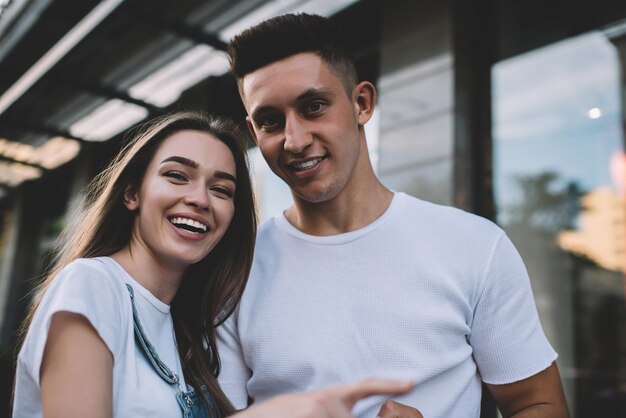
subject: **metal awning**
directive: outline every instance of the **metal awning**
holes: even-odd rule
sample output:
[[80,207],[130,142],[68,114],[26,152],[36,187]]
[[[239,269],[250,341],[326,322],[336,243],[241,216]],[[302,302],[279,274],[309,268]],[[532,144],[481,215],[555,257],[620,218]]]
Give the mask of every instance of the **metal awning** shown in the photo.
[[227,73],[228,62],[225,52],[230,37],[243,29],[274,15],[291,12],[308,12],[331,16],[357,0],[176,0],[0,0],[0,188],[12,188],[27,180],[37,178],[75,158],[84,141],[108,141],[135,124],[175,105],[182,93],[212,76],[221,76]]

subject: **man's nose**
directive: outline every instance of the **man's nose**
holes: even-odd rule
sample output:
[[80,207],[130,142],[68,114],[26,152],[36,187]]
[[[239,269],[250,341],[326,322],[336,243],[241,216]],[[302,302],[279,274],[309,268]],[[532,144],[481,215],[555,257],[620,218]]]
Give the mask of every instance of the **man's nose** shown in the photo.
[[287,118],[285,122],[285,131],[284,150],[291,153],[298,154],[303,152],[312,142],[312,136],[306,127],[302,122],[298,116],[293,115]]

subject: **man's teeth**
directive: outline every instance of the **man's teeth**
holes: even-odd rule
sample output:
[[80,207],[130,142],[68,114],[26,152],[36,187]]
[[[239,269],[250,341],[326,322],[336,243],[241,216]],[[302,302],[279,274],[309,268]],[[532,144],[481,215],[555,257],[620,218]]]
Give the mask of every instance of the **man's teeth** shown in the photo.
[[297,170],[306,170],[312,168],[320,162],[321,162],[323,158],[317,158],[315,159],[298,163],[294,163],[292,166]]
[[205,232],[207,231],[207,226],[204,224],[194,220],[187,218],[180,217],[176,217],[171,219],[171,223],[175,225],[187,225],[202,231]]

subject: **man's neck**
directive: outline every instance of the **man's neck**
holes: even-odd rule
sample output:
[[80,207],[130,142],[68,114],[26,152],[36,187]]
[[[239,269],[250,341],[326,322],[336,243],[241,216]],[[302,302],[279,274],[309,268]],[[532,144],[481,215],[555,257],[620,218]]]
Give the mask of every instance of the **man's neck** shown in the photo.
[[299,230],[310,235],[323,236],[335,235],[360,229],[370,224],[380,217],[388,209],[393,197],[393,193],[381,184],[377,177],[373,177],[360,187],[349,190],[345,190],[337,196],[325,202],[313,203],[305,201],[294,195],[294,205],[285,212],[285,216],[290,223]]

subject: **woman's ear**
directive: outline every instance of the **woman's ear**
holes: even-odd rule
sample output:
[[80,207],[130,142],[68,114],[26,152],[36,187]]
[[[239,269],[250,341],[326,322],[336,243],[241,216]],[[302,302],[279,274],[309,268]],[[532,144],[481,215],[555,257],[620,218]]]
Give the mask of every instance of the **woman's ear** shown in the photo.
[[124,203],[128,210],[133,211],[137,210],[139,206],[139,202],[138,195],[133,186],[129,184],[125,187],[123,195],[123,199]]
[[363,81],[354,87],[354,101],[357,113],[358,121],[359,125],[363,125],[369,121],[373,114],[376,100],[376,90],[373,84],[368,81]]

